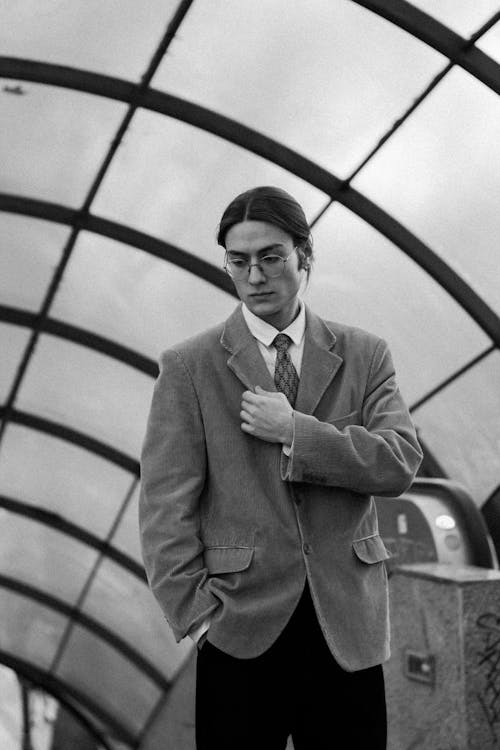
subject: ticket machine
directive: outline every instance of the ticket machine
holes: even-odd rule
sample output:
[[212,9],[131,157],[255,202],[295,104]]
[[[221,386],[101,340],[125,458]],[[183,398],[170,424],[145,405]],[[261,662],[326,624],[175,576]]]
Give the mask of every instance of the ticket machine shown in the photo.
[[388,570],[399,564],[427,562],[449,563],[460,566],[467,565],[498,569],[497,555],[484,517],[465,488],[452,480],[417,478],[409,490],[398,498],[376,498],[380,532],[386,546],[393,555],[388,562]]

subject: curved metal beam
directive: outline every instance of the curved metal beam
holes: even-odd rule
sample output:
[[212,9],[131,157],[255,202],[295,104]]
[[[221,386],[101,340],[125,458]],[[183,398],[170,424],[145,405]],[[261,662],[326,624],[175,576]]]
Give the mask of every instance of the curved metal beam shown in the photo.
[[482,352],[466,363],[438,384],[409,406],[410,413],[413,413],[431,400],[442,391],[446,389],[450,385],[471,369],[481,362],[481,361],[497,350],[494,346],[490,346]]
[[[500,347],[500,319],[461,277],[414,235],[375,204],[322,167],[279,143],[235,121],[177,97],[152,89],[143,90],[131,83],[115,78],[66,67],[12,58],[0,57],[0,76],[20,79],[64,87],[130,103],[183,121],[225,139],[282,167],[309,183],[345,206],[369,223],[414,260],[451,294],[496,344]],[[500,85],[500,66],[495,62],[495,74]],[[118,226],[109,221],[109,228],[115,230]],[[86,224],[85,214],[81,214],[81,223]],[[104,221],[94,217],[89,217],[88,221]],[[76,229],[80,226],[77,220]]]
[[[45,318],[42,322],[40,328],[41,332],[81,345],[115,359],[151,377],[156,378],[158,373],[158,366],[155,361],[135,351],[116,342],[76,326],[51,318]],[[35,328],[39,321],[39,317],[37,313],[22,309],[0,304],[0,321],[6,323],[22,327]]]
[[[404,0],[353,0],[359,5],[384,18],[414,36],[446,57],[455,64],[461,67],[496,93],[500,95],[500,64],[472,44],[480,36],[475,34],[472,40],[465,39],[437,20]],[[500,11],[494,15],[479,33],[483,34],[500,19]]]
[[[111,729],[116,736],[131,747],[136,747],[137,742],[136,737],[115,718],[89,697],[60,678],[56,677],[27,661],[4,650],[0,650],[0,663],[29,680],[32,683],[38,686],[58,700],[63,705],[78,716],[82,717],[82,712],[78,710],[78,705],[94,716],[101,723]],[[101,740],[101,735],[97,729],[93,728],[93,733]],[[105,747],[109,748],[109,744],[105,743]]]
[[77,210],[50,202],[3,193],[0,193],[0,210],[11,213],[42,219],[92,232],[135,248],[167,261],[199,277],[222,290],[234,295],[234,288],[228,276],[222,269],[211,264],[203,259],[167,242],[119,223],[92,215],[87,214],[83,215]]
[[143,567],[127,554],[119,550],[111,544],[88,531],[82,527],[69,521],[58,514],[47,510],[39,506],[35,506],[20,500],[0,495],[0,508],[32,520],[56,530],[100,552],[103,556],[110,559],[144,583],[147,583],[145,572]]
[[[69,442],[92,453],[98,455],[128,471],[138,478],[140,475],[139,462],[121,451],[86,434],[61,424],[30,413],[14,409],[9,416],[10,421],[39,431]],[[0,421],[4,416],[6,407],[0,406]]]
[[364,196],[351,188],[348,188],[348,200],[337,199],[376,229],[402,250],[433,278],[440,286],[448,292],[490,338],[495,345],[500,348],[500,318],[494,311],[469,285],[456,271],[395,219],[385,212]]
[[[297,155],[297,163],[292,171],[312,184],[319,183],[330,183],[332,199],[341,203],[386,237],[419,265],[457,301],[494,342],[500,348],[500,318],[468,284],[442,259],[400,223],[352,187],[344,185],[335,177],[322,168]],[[157,239],[114,222],[90,215],[81,219],[82,228],[99,233],[146,251],[177,264],[194,273],[201,271],[202,278],[234,296],[233,284],[222,270],[197,258],[202,267],[196,269],[196,264],[191,265],[194,256]],[[53,203],[4,194],[0,194],[0,210],[26,215],[66,224],[78,221],[78,212]],[[252,149],[250,143],[246,147]]]
[[122,638],[92,617],[77,609],[58,598],[31,585],[0,573],[0,587],[36,602],[68,618],[80,625],[119,653],[154,684],[162,692],[170,689],[171,684],[155,666]]

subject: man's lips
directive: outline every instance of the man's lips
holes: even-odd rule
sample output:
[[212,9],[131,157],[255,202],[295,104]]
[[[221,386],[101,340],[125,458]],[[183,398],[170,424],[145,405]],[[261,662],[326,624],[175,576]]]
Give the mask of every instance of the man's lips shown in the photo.
[[270,292],[253,293],[249,295],[250,297],[255,298],[262,298],[267,297],[273,294],[273,292],[269,291]]

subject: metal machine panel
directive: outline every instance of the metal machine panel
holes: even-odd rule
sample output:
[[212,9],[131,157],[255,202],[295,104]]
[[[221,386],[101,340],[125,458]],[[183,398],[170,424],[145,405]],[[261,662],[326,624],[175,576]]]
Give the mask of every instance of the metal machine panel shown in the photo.
[[466,490],[457,483],[443,479],[416,479],[410,489],[399,498],[376,498],[380,532],[392,556],[388,564],[389,571],[398,565],[426,562],[436,562],[462,566],[471,565],[488,568],[498,568],[497,556],[483,516]]

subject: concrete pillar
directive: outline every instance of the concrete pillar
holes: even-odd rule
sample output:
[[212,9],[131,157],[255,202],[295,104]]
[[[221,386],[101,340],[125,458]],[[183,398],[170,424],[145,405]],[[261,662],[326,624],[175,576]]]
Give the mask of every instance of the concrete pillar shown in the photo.
[[395,569],[390,579],[392,640],[392,657],[384,666],[388,709],[389,735],[388,750],[492,750],[500,747],[500,571],[469,566],[463,567],[434,563],[401,566]]

